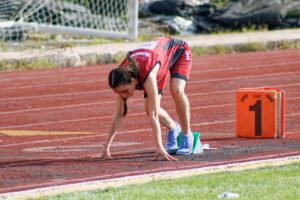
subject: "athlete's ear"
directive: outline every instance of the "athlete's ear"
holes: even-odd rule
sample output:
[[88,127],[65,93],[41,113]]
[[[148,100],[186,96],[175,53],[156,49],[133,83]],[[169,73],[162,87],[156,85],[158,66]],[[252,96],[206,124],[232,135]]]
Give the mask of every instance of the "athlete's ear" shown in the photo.
[[135,78],[131,78],[131,86],[132,84],[135,88],[138,84],[138,80]]
[[131,78],[131,84],[135,84],[137,81],[135,78]]

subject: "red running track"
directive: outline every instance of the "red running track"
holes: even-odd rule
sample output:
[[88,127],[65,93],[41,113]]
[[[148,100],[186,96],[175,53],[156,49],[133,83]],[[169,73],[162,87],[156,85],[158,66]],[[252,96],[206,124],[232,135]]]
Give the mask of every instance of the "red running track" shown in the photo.
[[[102,160],[96,157],[101,152],[110,124],[114,101],[114,95],[107,85],[107,74],[114,65],[107,65],[49,70],[0,73],[0,82],[0,193],[25,190],[35,188],[134,175],[148,173],[213,166],[224,164],[291,156],[300,154],[300,50],[284,50],[278,51],[207,56],[194,58],[194,63],[186,91],[190,100],[192,130],[201,132],[202,143],[208,143],[212,149],[206,150],[200,155],[178,156],[178,162],[150,161],[154,156],[154,148],[152,132],[146,115],[143,110],[143,95],[139,91],[129,102],[129,115],[125,119],[112,147],[113,160]],[[277,87],[286,91],[286,139],[265,140],[261,139],[248,139],[236,138],[234,133],[235,121],[235,89],[247,87]],[[162,101],[162,105],[173,117],[177,119],[174,107],[167,86]]]

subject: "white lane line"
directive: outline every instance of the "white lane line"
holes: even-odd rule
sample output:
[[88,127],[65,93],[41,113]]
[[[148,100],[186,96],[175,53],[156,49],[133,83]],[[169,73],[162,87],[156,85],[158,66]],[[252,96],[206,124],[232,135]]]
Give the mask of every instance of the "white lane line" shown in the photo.
[[107,80],[102,79],[98,78],[100,79],[91,80],[75,81],[68,82],[56,83],[41,84],[35,85],[22,86],[6,88],[2,88],[1,87],[0,92],[3,91],[13,90],[26,89],[36,88],[45,87],[50,87],[63,86],[72,85],[81,84],[92,83],[103,82]]
[[[113,104],[116,102],[114,101],[108,101],[106,102],[101,102],[89,103],[77,104],[61,106],[49,107],[44,108],[26,109],[22,110],[10,111],[0,112],[0,115],[4,115],[22,113],[26,112],[45,111],[57,109],[63,109],[79,107],[92,106],[96,105]],[[222,94],[231,92],[235,92],[237,90],[227,90],[223,91],[219,91],[204,93],[195,93],[187,95],[188,96],[197,96],[211,94]],[[291,87],[300,85],[300,82],[299,84],[297,83],[298,84],[294,84],[278,85],[273,87]],[[140,99],[131,99],[130,102],[142,102],[145,100],[138,98]],[[286,100],[293,99],[298,99],[298,97],[293,97],[295,98],[286,98]],[[170,98],[172,97],[168,95],[169,96],[164,96],[165,99]],[[217,106],[219,105],[214,105]],[[213,107],[215,106],[210,106]]]
[[[8,129],[17,128],[34,126],[47,125],[61,123],[66,123],[84,121],[109,119],[112,117],[110,116],[102,116],[100,117],[95,117],[78,119],[66,120],[52,122],[48,122],[32,124],[20,125],[14,126],[0,127],[0,129]],[[223,107],[232,106],[236,105],[234,104],[218,104],[220,105],[203,106],[195,107],[191,107],[191,110],[207,109]],[[138,116],[143,115],[145,115],[144,111],[139,113],[132,114],[128,114],[128,117]],[[292,98],[286,98],[286,101],[292,100],[296,100],[300,99],[300,97],[294,97]],[[293,113],[289,114],[286,114],[286,116],[297,116],[300,114],[298,113]],[[174,110],[169,110],[169,112],[173,112],[176,110],[172,109]]]
[[267,77],[269,78],[273,78],[273,80],[275,76],[282,76],[286,77],[288,75],[294,76],[298,76],[300,73],[300,71],[292,71],[294,72],[290,72],[274,73],[262,74],[258,75],[242,76],[237,77],[223,78],[219,78],[206,80],[194,81],[189,81],[188,84],[191,85],[201,83],[207,83],[223,81],[241,80],[248,79],[252,79],[259,80],[260,78],[267,79]]
[[[79,104],[63,106],[49,107],[45,108],[29,109],[20,110],[14,111],[0,112],[0,115],[7,115],[20,113],[33,112],[46,111],[53,110],[64,109],[71,108],[82,107],[98,105],[111,104],[115,103],[115,101],[111,101],[107,102],[103,102],[91,103]],[[207,106],[201,107],[204,108],[211,108],[229,105],[232,105],[230,104],[220,104],[222,105],[217,105]],[[194,107],[194,109],[197,108],[199,107]],[[169,98],[171,98],[170,95]],[[138,101],[140,100],[135,100]],[[140,101],[142,101],[141,99]]]
[[[71,136],[66,138],[52,139],[37,140],[28,142],[15,143],[3,145],[0,145],[0,148],[15,147],[20,146],[24,146],[34,144],[47,143],[62,142],[66,142],[74,140],[81,140],[85,139],[106,137],[107,135],[107,133],[102,133],[100,134],[95,135],[79,136]],[[117,135],[122,134],[126,134],[143,132],[147,133],[152,131],[152,129],[141,129],[143,130],[138,129],[140,130],[122,131],[117,133]],[[290,134],[290,135],[299,133],[299,131],[294,131],[292,132],[285,132],[285,134]],[[233,120],[229,120],[225,121],[220,121],[220,123],[231,123],[235,121]],[[193,126],[200,126],[200,124],[190,124]],[[129,152],[131,153],[133,151],[122,151],[122,153]],[[209,125],[211,124],[206,123],[202,123],[202,125]],[[215,124],[218,122],[214,122]],[[206,133],[201,133],[204,134]]]
[[245,67],[232,67],[228,66],[223,68],[217,69],[201,70],[193,70],[192,69],[191,74],[195,73],[195,74],[199,73],[216,72],[221,72],[225,71],[226,72],[230,71],[243,70],[259,68],[263,68],[280,67],[285,66],[290,67],[290,65],[299,64],[300,64],[300,62],[289,62],[285,63],[286,62],[282,63],[277,63],[269,64],[257,65],[253,65]]
[[[232,123],[236,121],[234,120],[229,120],[219,121],[215,120],[217,121],[208,122],[198,123],[194,123],[190,125],[193,126],[203,126],[210,125],[219,124],[228,123]],[[300,112],[296,113],[286,114],[285,117],[289,117],[300,116]]]
[[[229,123],[235,122],[235,120],[228,120],[220,121],[216,120],[214,121],[209,122],[195,123],[191,124],[191,126],[199,126],[212,125],[216,124]],[[285,114],[285,117],[289,117],[300,116],[300,112],[296,113]]]
[[79,107],[91,106],[96,105],[100,105],[114,103],[114,101],[110,101],[112,102],[104,102],[90,103],[78,104],[62,106],[48,107],[44,108],[28,109],[12,111],[2,112],[0,112],[0,115],[13,114],[28,112],[43,111],[55,110],[62,109],[72,108]]
[[35,99],[40,98],[44,98],[59,97],[75,95],[78,96],[88,94],[99,94],[107,92],[111,92],[111,90],[93,90],[95,91],[90,91],[76,92],[66,93],[45,95],[30,96],[24,97],[18,97],[6,98],[0,99],[0,102],[6,101],[23,100]]
[[[194,84],[202,83],[202,84],[214,82],[225,81],[245,79],[250,79],[258,77],[259,78],[255,80],[260,80],[260,78],[264,79],[265,80],[270,79],[274,80],[274,77],[278,76],[281,77],[285,77],[288,75],[292,75],[288,77],[297,77],[300,73],[300,71],[295,71],[297,72],[290,72],[276,73],[272,74],[270,73],[266,75],[262,75],[244,76],[240,77],[224,78],[211,79],[207,80],[195,81],[188,81],[189,87],[192,87],[196,85]],[[46,98],[61,96],[76,95],[87,94],[112,92],[111,91],[110,89],[100,91],[100,89],[98,90],[92,91],[88,91],[72,93],[53,94],[49,95],[27,96],[29,97],[16,97],[6,98],[0,99],[0,102],[7,101],[20,100],[27,99]],[[275,85],[271,86],[273,87],[277,86]]]
[[[28,127],[37,126],[54,124],[63,123],[80,122],[85,121],[100,120],[109,119],[112,117],[110,116],[104,116],[100,117],[96,117],[86,118],[67,120],[57,121],[51,122],[37,123],[33,124],[29,124],[13,126],[0,127],[0,129],[4,129],[3,130],[7,129],[11,129]],[[206,106],[192,107],[191,110],[206,109],[216,108],[221,107],[233,106],[236,104],[222,104],[218,105]],[[206,125],[222,123],[227,123],[235,121],[233,120],[228,120],[226,121],[219,121],[209,122],[197,124],[192,124],[195,125]],[[143,115],[146,113],[142,112],[141,113],[129,114],[128,117],[138,116]],[[298,113],[292,113],[291,114],[287,114],[284,116],[288,117],[297,116],[300,114]],[[286,98],[286,100],[296,100],[300,98],[298,97],[294,97],[296,98]],[[169,110],[169,112],[175,112],[174,108],[173,110]]]
[[[221,72],[226,71],[226,72],[230,71],[243,70],[259,68],[265,68],[286,66],[289,65],[300,64],[300,62],[292,62],[288,63],[279,63],[273,64],[259,65],[255,65],[247,67],[227,67],[227,68],[203,70],[191,71],[191,74],[205,73],[210,72]],[[85,83],[96,83],[100,84],[103,82],[107,81],[107,79],[102,77],[102,79],[87,80],[79,81],[74,81],[58,83],[52,84],[54,83],[36,85],[20,86],[13,87],[0,89],[0,91],[14,90],[19,89],[27,89],[31,88],[48,87],[60,86],[76,84]],[[17,80],[11,79],[15,81]],[[58,80],[54,81],[57,82],[57,81]]]
[[[40,73],[42,74],[33,75],[29,75],[25,72],[21,74],[25,74],[25,76],[9,77],[3,78],[3,76],[0,80],[0,82],[6,82],[19,80],[26,81],[41,79],[55,78],[55,79],[59,78],[63,80],[63,79],[70,78],[67,76],[73,77],[79,75],[79,76],[84,75],[88,77],[90,75],[100,74],[104,73],[108,73],[109,69],[109,68],[104,70],[100,67],[96,70],[90,70],[90,72],[86,72],[82,71],[80,72],[66,71],[62,73],[63,72],[57,71],[51,71],[50,74]],[[85,69],[87,69],[86,67]]]
[[[90,66],[94,68],[85,68],[88,72],[82,70],[78,72],[73,72],[72,70],[66,69],[61,69],[57,71],[48,71],[32,75],[26,74],[26,76],[10,77],[2,78],[1,77],[0,82],[6,81],[23,80],[30,80],[50,78],[58,78],[56,77],[62,78],[66,78],[66,76],[70,76],[72,77],[78,75],[85,75],[87,76],[92,74],[93,75],[103,73],[108,73],[109,69],[110,69],[115,66],[113,65],[105,65],[103,71],[103,67],[99,66],[95,67],[96,66]],[[268,56],[268,59],[275,59],[275,61],[271,60],[274,62],[278,60],[281,61],[282,59],[286,59],[292,57],[292,58],[296,58],[296,53],[294,52],[290,52],[283,54],[281,51],[280,53],[272,52],[271,54],[267,54],[261,53],[254,56],[251,54],[246,54],[252,56],[244,56],[247,61],[264,61],[266,60],[266,56]],[[228,55],[223,55],[225,56],[222,56],[221,60],[226,60],[223,62],[228,62],[228,65],[236,65],[236,59],[241,60],[242,55],[239,57]],[[212,56],[201,56],[199,66],[193,66],[193,69],[197,68],[201,68],[201,66],[212,62]],[[291,63],[293,64],[295,62],[288,62],[284,63],[278,63],[285,65]],[[242,62],[244,66],[247,66],[247,62],[246,64],[244,60]],[[221,56],[217,56],[219,61]],[[227,56],[231,60],[226,59]],[[57,72],[54,75],[53,72]],[[225,67],[223,68],[227,67],[229,66],[223,66]],[[240,62],[239,65],[241,65]]]
[[287,114],[284,116],[288,117],[299,116],[300,114],[300,113],[289,113],[291,114]]
[[287,132],[284,134],[292,134],[290,135],[295,134],[300,134],[300,130],[298,131]]
[[64,141],[65,142],[72,140],[77,140],[89,138],[94,138],[106,136],[107,134],[102,133],[102,134],[93,135],[83,136],[75,136],[77,137],[72,136],[58,139],[50,139],[38,140],[27,142],[21,142],[8,144],[2,145],[0,145],[0,148],[14,147],[16,146],[36,144],[43,143],[51,143]]
[[[0,148],[12,147],[24,145],[24,146],[27,145],[43,143],[50,143],[50,144],[54,142],[66,142],[74,140],[80,140],[92,138],[97,138],[106,137],[107,135],[107,133],[98,133],[98,134],[79,136],[72,136],[56,139],[48,139],[38,140],[27,142],[22,142],[14,143],[10,144],[0,145]],[[149,128],[150,129],[142,129],[125,131],[121,131],[117,132],[117,135],[124,134],[141,133],[146,132],[150,132],[153,130]],[[100,143],[100,140],[99,141]]]
[[[100,90],[88,91],[80,92],[66,93],[58,94],[42,95],[23,97],[16,97],[0,99],[0,102],[11,101],[23,100],[27,100],[41,98],[46,98],[59,97],[70,96],[74,95],[75,96],[80,96],[90,94],[98,94],[100,95],[102,93],[111,92],[111,89],[107,89],[109,90]],[[187,96],[195,96],[213,94],[218,94],[234,92],[237,90],[221,90],[223,91],[218,91],[199,93],[195,93],[187,94]],[[286,87],[299,86],[300,84],[300,83],[295,83],[291,84],[286,84],[272,85],[272,87]],[[130,101],[141,101],[140,97],[135,99],[130,99]],[[114,103],[114,101],[110,101],[106,103]],[[165,96],[164,97],[168,98],[171,96]],[[269,78],[272,79],[272,77]]]
[[[98,150],[104,147],[105,143],[104,142],[100,142],[96,144],[89,144],[83,145],[85,144],[77,145],[62,145],[42,146],[36,147],[26,148],[21,151],[26,152],[36,152],[44,153],[51,152],[62,152],[60,153],[67,152],[79,152],[94,151],[95,149],[99,149]],[[138,142],[140,143],[134,142],[113,142],[111,145],[112,149],[114,147],[125,147],[139,145],[144,143]]]
[[[19,128],[31,127],[38,126],[48,125],[55,124],[68,123],[77,122],[90,121],[97,120],[97,121],[105,119],[111,119],[111,116],[104,116],[102,117],[97,117],[85,118],[68,120],[54,121],[50,122],[36,123],[21,125],[12,126],[0,127],[0,129],[7,130],[5,129],[9,130]],[[200,124],[193,124],[196,125],[205,125],[216,124],[234,122],[235,120],[220,121],[216,120],[217,121],[198,123]],[[285,117],[289,117],[298,116],[300,115],[300,111],[299,113],[296,113],[286,114]],[[145,115],[144,111],[143,113],[139,113],[127,115],[130,116],[136,116]],[[193,110],[203,109],[203,107],[195,107],[190,109]],[[175,112],[175,110],[169,110],[169,112]],[[220,107],[223,105],[219,105],[216,107]],[[225,105],[228,106],[228,104]],[[210,106],[209,108],[211,108]]]

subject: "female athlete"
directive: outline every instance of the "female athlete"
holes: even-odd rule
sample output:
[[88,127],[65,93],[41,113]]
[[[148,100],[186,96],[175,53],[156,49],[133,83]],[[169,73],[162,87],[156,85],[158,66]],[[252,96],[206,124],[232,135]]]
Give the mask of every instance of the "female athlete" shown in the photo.
[[[189,101],[184,90],[190,73],[192,61],[191,51],[186,42],[181,40],[168,37],[163,37],[155,41],[147,42],[128,52],[127,56],[120,66],[110,71],[108,80],[109,85],[116,94],[116,100],[115,109],[110,130],[101,157],[111,158],[110,151],[110,146],[123,118],[127,113],[127,107],[126,100],[132,96],[136,90],[144,90],[144,107],[146,112],[149,117],[150,123],[154,133],[157,154],[156,159],[160,156],[167,160],[178,160],[169,154],[175,150],[176,154],[182,155],[192,153],[193,139],[193,135],[190,126],[190,110]],[[170,89],[171,95],[175,103],[176,111],[179,119],[180,125],[170,117],[168,113],[160,106],[161,96],[167,80],[168,72],[170,72]],[[168,128],[166,145],[164,149],[162,140],[160,123]],[[180,132],[182,131],[179,148],[176,139]]]

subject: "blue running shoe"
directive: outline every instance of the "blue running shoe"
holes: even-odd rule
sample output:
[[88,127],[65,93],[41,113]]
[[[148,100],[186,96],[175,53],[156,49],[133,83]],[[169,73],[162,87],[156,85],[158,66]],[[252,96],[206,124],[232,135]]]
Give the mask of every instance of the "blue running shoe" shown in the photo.
[[175,122],[176,124],[176,128],[172,129],[169,129],[166,135],[167,137],[167,142],[165,146],[166,151],[170,154],[176,154],[176,150],[178,149],[177,138],[179,134],[181,131],[180,125],[176,122]]
[[181,134],[180,142],[180,146],[178,150],[176,152],[177,155],[185,155],[192,154],[192,150],[193,146],[194,138],[193,134],[187,134],[189,135]]

